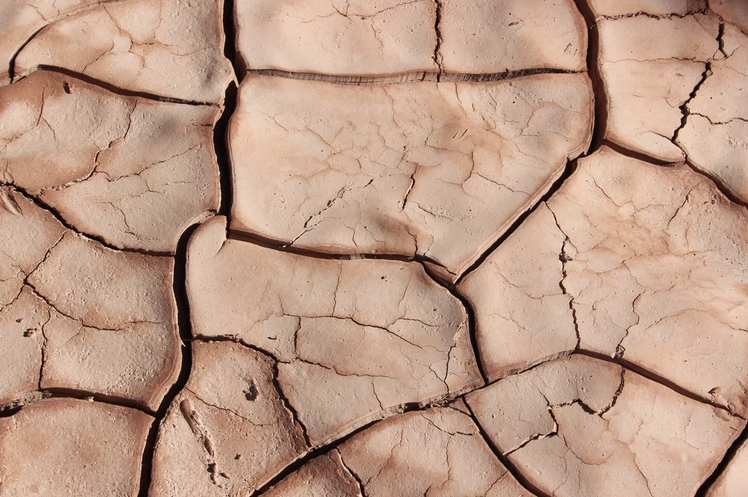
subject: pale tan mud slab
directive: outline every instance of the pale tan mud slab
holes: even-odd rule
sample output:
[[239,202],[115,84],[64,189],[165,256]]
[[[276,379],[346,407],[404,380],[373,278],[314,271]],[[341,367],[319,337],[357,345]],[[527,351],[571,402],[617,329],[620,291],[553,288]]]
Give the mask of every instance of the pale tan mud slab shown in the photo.
[[719,19],[712,15],[695,14],[682,17],[653,18],[645,15],[618,19],[603,19],[598,22],[600,44],[599,67],[607,95],[607,125],[604,136],[612,142],[663,161],[676,162],[684,159],[684,153],[673,141],[684,117],[681,109],[701,80],[707,63],[722,56],[719,50]]
[[80,73],[120,88],[183,100],[218,103],[222,101],[226,87],[233,77],[230,63],[223,55],[225,36],[222,29],[223,2],[219,0],[194,0],[187,2],[176,0],[128,0],[105,3],[63,18],[45,27],[25,45],[16,58],[14,72],[21,75],[41,65],[51,65]]
[[495,456],[481,435],[461,401],[452,406],[394,416],[356,435],[324,455],[313,459],[265,494],[269,497],[311,495],[364,495],[374,497],[385,497],[395,495],[406,497],[427,495],[435,496],[478,495],[492,497],[529,497],[533,495],[520,485]]
[[287,406],[276,385],[278,371],[275,361],[263,353],[235,343],[221,342],[217,343],[194,343],[190,378],[183,391],[178,394],[161,424],[155,451],[150,493],[154,497],[191,495],[210,496],[249,495],[308,448],[303,437],[302,429]]
[[699,396],[744,416],[747,411],[748,339],[745,328],[748,311],[748,290],[744,284],[748,275],[748,215],[743,208],[731,203],[704,177],[683,166],[665,168],[622,156],[605,147],[579,163],[579,170],[494,253],[459,285],[476,310],[478,346],[489,378],[497,378],[575,348],[574,339],[578,335],[578,347],[638,365]]
[[389,0],[370,2],[363,0],[317,0],[302,2],[291,0],[260,0],[251,2],[236,1],[237,49],[247,70],[268,69],[336,75],[381,75],[397,73],[439,71],[476,74],[489,74],[540,68],[579,71],[585,70],[586,25],[571,0],[538,1],[534,0],[471,0],[466,2],[423,0]]
[[153,418],[141,412],[121,407],[83,400],[61,399],[47,399],[26,407],[12,417],[0,419],[0,494],[7,496],[53,495],[63,497],[114,497],[137,496],[139,491],[141,466],[148,430]]
[[688,103],[686,123],[679,132],[676,143],[681,146],[691,162],[697,167],[717,180],[736,198],[743,202],[748,202],[748,76],[745,69],[748,65],[748,37],[732,24],[725,24],[722,40],[725,57],[711,63],[711,68],[692,100]]
[[745,421],[703,403],[686,398],[663,386],[613,364],[581,356],[574,356],[544,364],[530,371],[502,380],[467,396],[467,401],[477,420],[497,447],[522,474],[547,495],[568,496],[584,495],[627,496],[650,496],[654,497],[693,495],[721,459],[727,447],[745,425]]
[[[7,371],[0,383],[0,398],[4,403],[19,402],[38,389],[64,389],[132,400],[143,406],[156,409],[178,373],[179,348],[177,335],[174,297],[172,291],[173,259],[113,251],[62,227],[53,216],[17,193],[5,189],[3,195],[14,210],[0,209],[0,223],[3,240],[3,258],[0,269],[4,273],[3,302],[0,318],[6,325],[0,338]],[[39,248],[27,252],[25,246]]]
[[215,218],[202,226],[191,239],[188,252],[187,283],[194,334],[199,337],[228,337],[265,351],[278,361],[278,381],[314,445],[325,443],[390,412],[407,403],[422,403],[457,395],[481,383],[471,347],[466,313],[460,302],[427,276],[420,264],[379,260],[326,260],[279,252],[238,240],[225,240],[225,219]]
[[182,105],[118,95],[71,77],[48,71],[38,71],[21,81],[0,89],[0,162],[3,182],[18,186],[57,210],[66,221],[78,230],[104,240],[112,246],[159,252],[173,252],[183,231],[189,226],[206,218],[218,208],[220,195],[212,129],[220,111],[214,107]]
[[230,124],[230,144],[235,190],[230,229],[257,234],[301,248],[330,253],[382,253],[424,257],[445,268],[446,279],[454,279],[520,215],[540,197],[562,173],[568,160],[585,151],[591,137],[591,89],[587,75],[539,75],[495,83],[413,83],[379,86],[351,86],[250,75],[242,84],[239,107]]

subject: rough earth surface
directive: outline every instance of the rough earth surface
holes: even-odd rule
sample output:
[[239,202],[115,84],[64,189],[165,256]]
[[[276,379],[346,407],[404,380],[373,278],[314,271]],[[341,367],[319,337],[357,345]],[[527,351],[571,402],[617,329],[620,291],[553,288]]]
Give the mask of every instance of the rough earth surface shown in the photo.
[[748,3],[739,0],[315,0],[7,0],[0,10],[0,365],[0,496],[279,497],[291,496],[746,497],[748,486]]

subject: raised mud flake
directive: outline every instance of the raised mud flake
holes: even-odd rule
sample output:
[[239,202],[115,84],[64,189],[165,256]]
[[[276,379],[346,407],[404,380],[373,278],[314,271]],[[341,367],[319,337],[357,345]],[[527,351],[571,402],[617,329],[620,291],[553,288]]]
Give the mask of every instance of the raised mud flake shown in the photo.
[[223,100],[225,88],[233,78],[231,63],[223,55],[225,36],[223,32],[223,0],[194,0],[187,2],[176,0],[128,0],[104,3],[53,23],[42,30],[22,49],[15,60],[15,74],[24,74],[41,65],[51,65],[86,75],[123,89],[190,101],[219,103]]
[[[22,341],[22,348],[2,353],[12,360],[2,374],[3,400],[22,401],[35,380],[34,388],[72,390],[128,399],[155,410],[176,376],[179,351],[172,291],[173,259],[113,251],[62,227],[52,216],[18,193],[6,191],[17,211],[0,210],[0,227],[12,240],[3,246],[4,261],[0,265],[16,293],[3,307],[0,316],[11,321],[0,337],[3,347]],[[17,242],[33,240],[31,247],[40,247],[39,253],[16,253]],[[29,364],[40,366],[35,373],[16,361],[27,355],[34,358]]]
[[497,447],[531,483],[548,494],[563,496],[589,495],[622,496],[639,495],[646,496],[693,495],[703,481],[716,467],[730,442],[736,438],[745,421],[705,404],[682,396],[664,386],[610,363],[577,355],[543,364],[527,372],[501,380],[467,396],[467,401],[477,420]]
[[600,43],[599,64],[600,74],[604,82],[608,100],[606,138],[612,142],[663,161],[676,162],[684,159],[683,151],[673,142],[681,125],[684,114],[682,108],[689,101],[694,90],[702,80],[708,62],[722,56],[719,50],[719,20],[716,16],[696,14],[683,17],[672,17],[657,19],[646,16],[638,16],[612,20],[604,19],[598,21]]
[[142,455],[145,448],[147,433],[153,419],[137,410],[82,400],[62,399],[47,399],[28,406],[11,417],[0,419],[0,494],[5,495],[52,495],[65,497],[136,496],[139,490]]
[[[748,215],[743,208],[728,201],[709,180],[684,165],[666,168],[627,158],[605,147],[581,162],[578,170],[547,203],[555,228],[542,206],[501,248],[489,256],[484,266],[462,283],[466,296],[474,305],[478,326],[478,348],[485,351],[484,361],[489,377],[501,376],[507,371],[538,362],[554,353],[554,349],[537,349],[534,343],[566,343],[577,332],[580,348],[624,361],[664,378],[701,398],[708,399],[742,416],[747,412],[748,339],[745,328],[748,317],[748,297],[745,282],[748,277]],[[501,300],[479,294],[482,280],[486,286],[493,279],[503,286],[515,287],[510,294],[544,299],[554,298],[558,322],[525,319]],[[498,344],[517,333],[512,311],[525,337],[523,362],[517,365]],[[526,271],[515,274],[510,271],[515,258]],[[562,277],[556,281],[565,299],[553,288],[552,279]],[[548,262],[555,250],[558,262]],[[509,320],[491,319],[509,314]],[[565,300],[571,308],[563,310]]]
[[748,444],[744,441],[729,463],[725,470],[706,493],[706,497],[740,497],[745,494],[748,484]]
[[333,253],[383,253],[424,257],[443,266],[444,279],[455,279],[484,250],[562,174],[568,158],[577,156],[588,146],[591,134],[591,89],[586,75],[540,75],[493,83],[414,83],[378,86],[351,86],[250,75],[242,84],[237,112],[231,120],[229,142],[234,171],[235,198],[231,228],[278,240],[295,247]]
[[212,127],[218,116],[219,109],[211,106],[189,106],[118,95],[71,77],[48,71],[37,71],[23,80],[0,89],[0,163],[4,181],[18,186],[54,208],[69,224],[114,246],[161,252],[173,252],[183,231],[195,222],[203,219],[218,208],[219,199],[218,172],[213,146]]
[[386,74],[417,72],[445,72],[489,74],[534,69],[585,70],[586,37],[584,21],[570,0],[539,1],[515,0],[472,0],[465,2],[446,0],[387,0],[378,2],[330,0],[303,2],[262,0],[254,2],[236,2],[237,46],[245,67],[251,70],[264,69],[340,75],[380,76]]
[[694,166],[712,176],[740,201],[748,202],[748,111],[748,75],[745,70],[748,65],[748,37],[731,24],[725,24],[722,36],[722,47],[725,57],[710,64],[710,69],[695,95],[687,105],[688,114],[685,124],[679,132],[676,143],[681,146]]
[[216,218],[203,225],[191,239],[188,250],[187,284],[194,334],[199,337],[227,337],[266,351],[278,361],[278,382],[307,432],[313,446],[323,444],[398,409],[402,404],[425,403],[458,395],[481,383],[471,348],[466,313],[460,302],[428,277],[420,264],[378,260],[328,260],[281,252],[225,237],[225,218]]
[[[361,432],[329,452],[314,459],[263,495],[270,497],[301,495],[307,483],[318,493],[313,495],[362,495],[372,497],[385,497],[395,495],[406,497],[416,496],[479,495],[493,497],[528,497],[533,496],[520,485],[495,456],[480,434],[473,420],[463,412],[464,406],[460,401],[456,407],[437,408],[390,417]],[[331,493],[325,494],[319,493],[322,488]]]
[[193,342],[192,370],[188,383],[174,400],[161,424],[155,450],[150,495],[155,497],[193,495],[210,496],[248,495],[309,448],[304,441],[302,429],[296,421],[274,383],[277,375],[275,362],[265,354],[238,344],[226,342],[212,343]]

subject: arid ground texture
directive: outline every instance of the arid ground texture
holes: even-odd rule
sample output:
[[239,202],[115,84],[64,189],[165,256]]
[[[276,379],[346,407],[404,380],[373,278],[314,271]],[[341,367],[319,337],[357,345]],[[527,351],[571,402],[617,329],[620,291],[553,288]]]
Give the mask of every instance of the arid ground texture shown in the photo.
[[748,0],[0,0],[0,497],[145,497],[748,497]]

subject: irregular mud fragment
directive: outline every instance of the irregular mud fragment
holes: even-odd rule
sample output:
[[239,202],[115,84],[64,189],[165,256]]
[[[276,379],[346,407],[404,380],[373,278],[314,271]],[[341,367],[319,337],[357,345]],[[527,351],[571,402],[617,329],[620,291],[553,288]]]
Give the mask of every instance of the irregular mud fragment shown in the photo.
[[233,77],[231,64],[223,55],[225,36],[222,27],[223,0],[128,0],[103,2],[96,6],[58,20],[41,30],[20,52],[15,60],[15,74],[24,74],[41,65],[51,65],[89,76],[120,88],[172,98],[201,102],[222,102],[226,87]]
[[478,421],[495,445],[529,481],[547,495],[568,496],[661,496],[692,495],[715,468],[732,440],[736,438],[745,421],[711,406],[682,396],[664,386],[610,363],[576,355],[543,364],[529,371],[502,380],[467,396],[467,402]]
[[218,116],[218,109],[210,106],[189,106],[118,95],[71,77],[47,71],[38,71],[18,83],[0,89],[0,163],[4,180],[26,190],[57,210],[66,221],[79,230],[100,238],[113,246],[173,253],[183,230],[217,210],[219,201],[218,170],[213,146],[212,127]]
[[300,248],[332,253],[383,253],[424,257],[444,266],[444,279],[454,279],[520,215],[541,196],[562,173],[568,158],[577,156],[588,147],[591,134],[591,89],[587,75],[539,75],[492,83],[414,83],[379,86],[351,86],[250,75],[241,86],[238,109],[231,122],[229,140],[234,172],[235,197],[230,228],[269,237]]
[[530,69],[546,68],[576,71],[585,69],[586,35],[583,19],[570,0],[539,1],[513,0],[456,2],[452,0],[389,0],[374,2],[359,0],[318,0],[305,2],[261,0],[250,2],[236,2],[237,47],[246,68],[318,73],[333,75],[361,75],[374,76],[386,74],[431,71],[489,74]]
[[748,413],[748,398],[744,386],[748,381],[748,337],[745,326],[748,317],[748,212],[724,198],[710,181],[684,165],[666,168],[627,158],[605,147],[579,163],[579,170],[500,247],[459,286],[476,312],[478,345],[489,378],[496,378],[574,348],[574,338],[578,333],[579,347],[637,365],[691,392],[741,415]]
[[[13,241],[2,246],[5,260],[1,266],[16,293],[4,306],[0,315],[11,324],[0,336],[4,348],[19,343],[19,348],[6,351],[13,367],[13,375],[3,379],[8,392],[2,395],[18,399],[28,392],[22,388],[76,390],[132,400],[153,409],[157,407],[176,376],[179,353],[174,302],[171,290],[173,275],[173,259],[114,251],[61,227],[53,217],[19,194],[6,191],[19,213],[0,209],[0,225]],[[15,255],[16,239],[20,241],[55,233],[44,246],[38,237],[33,246],[43,248],[46,252]],[[37,371],[18,361],[31,356]]]
[[744,202],[748,202],[748,75],[748,37],[731,24],[725,24],[722,39],[722,47],[725,57],[710,64],[710,71],[687,106],[688,116],[685,124],[678,134],[676,143],[683,148],[692,163],[724,185],[735,197]]
[[[270,497],[303,495],[307,484],[312,486],[312,495],[363,495],[368,497],[474,495],[494,497],[528,497],[533,496],[520,485],[495,456],[479,432],[473,420],[459,408],[433,408],[425,411],[409,413],[387,419],[361,432],[328,453],[313,459],[264,495]],[[319,493],[323,488],[328,493]]]
[[726,469],[706,494],[706,497],[742,497],[748,489],[748,443],[744,442],[735,454]]
[[83,400],[61,399],[47,399],[27,406],[11,417],[0,419],[0,494],[10,496],[52,495],[63,497],[138,496],[142,457],[152,418],[137,410]]
[[682,107],[690,100],[692,92],[702,80],[708,62],[721,56],[719,49],[719,19],[715,16],[697,14],[684,17],[653,18],[645,15],[612,20],[603,19],[598,22],[600,46],[599,60],[600,74],[604,82],[608,102],[606,138],[612,142],[663,161],[676,162],[683,160],[684,153],[673,141],[684,117]]
[[466,312],[460,302],[428,277],[420,264],[380,260],[328,260],[281,252],[242,241],[225,238],[225,218],[215,218],[199,228],[190,242],[188,252],[187,283],[194,335],[208,337],[229,337],[265,351],[278,360],[278,383],[307,431],[313,445],[322,444],[397,409],[403,404],[428,402],[445,397],[453,397],[482,383],[471,350]]
[[235,343],[195,343],[192,350],[192,369],[188,383],[175,399],[161,424],[155,450],[150,495],[155,497],[192,495],[209,496],[249,495],[308,448],[304,441],[302,429],[276,385],[277,372],[275,362],[267,355]]

